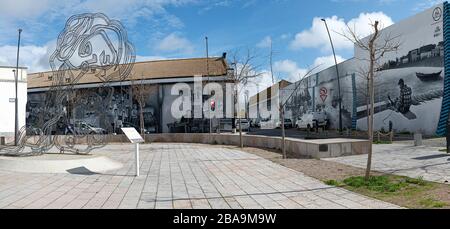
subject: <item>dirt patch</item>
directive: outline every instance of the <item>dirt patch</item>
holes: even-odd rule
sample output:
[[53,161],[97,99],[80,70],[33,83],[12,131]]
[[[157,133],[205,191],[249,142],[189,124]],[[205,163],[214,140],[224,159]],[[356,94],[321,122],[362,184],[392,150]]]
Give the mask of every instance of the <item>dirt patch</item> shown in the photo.
[[[363,169],[350,166],[334,162],[314,159],[289,159],[285,160],[279,152],[275,150],[262,149],[254,148],[245,148],[241,149],[237,147],[231,147],[233,148],[242,150],[242,151],[256,155],[271,161],[302,173],[306,175],[317,179],[322,181],[335,180],[339,180],[344,179],[348,177],[355,176],[361,176],[365,174],[365,170]],[[374,175],[381,175],[381,173],[374,173]]]

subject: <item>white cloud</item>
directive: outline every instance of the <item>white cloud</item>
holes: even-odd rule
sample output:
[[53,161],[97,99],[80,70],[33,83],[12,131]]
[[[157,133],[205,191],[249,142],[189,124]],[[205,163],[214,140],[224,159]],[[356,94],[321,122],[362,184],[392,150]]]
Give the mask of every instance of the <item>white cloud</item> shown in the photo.
[[[319,72],[332,66],[336,64],[335,63],[334,56],[332,55],[328,56],[325,56],[316,58],[314,62],[314,67],[317,67],[314,72]],[[346,60],[342,57],[338,55],[336,57],[338,64],[344,61]]]
[[266,36],[264,39],[259,42],[256,46],[260,48],[270,48],[270,47],[272,43],[272,38],[270,36]]
[[278,61],[274,63],[274,69],[275,75],[279,75],[281,76],[277,78],[280,78],[285,79],[291,82],[295,82],[300,80],[308,71],[307,69],[299,68],[297,64],[297,63],[291,60],[281,60],[283,61]]
[[159,42],[156,46],[155,49],[159,51],[168,52],[179,52],[183,54],[191,54],[194,52],[194,48],[190,41],[187,39],[174,33],[172,33],[167,36],[160,41]]
[[154,61],[161,60],[165,60],[168,58],[161,56],[136,56],[136,62]]
[[[20,58],[19,65],[22,66],[28,67],[28,72],[37,72],[49,70],[48,58],[46,59],[48,51],[48,46],[36,46],[30,45],[28,46],[22,46],[20,50]],[[17,46],[6,46],[0,46],[0,53],[2,53],[2,57],[0,59],[0,65],[7,66],[15,66],[16,64]]]
[[[357,34],[362,37],[370,35],[372,30],[369,25],[378,19],[383,28],[393,24],[393,20],[382,12],[374,12],[372,13],[362,13],[356,18],[352,19],[347,22],[342,18],[333,15],[331,18],[325,18],[327,22],[336,50],[344,50],[353,49],[353,43],[338,33],[345,33],[347,24],[351,29],[355,28]],[[331,47],[327,31],[323,21],[322,22],[320,17],[315,17],[312,23],[312,27],[308,29],[296,34],[294,39],[290,45],[290,49],[314,48],[318,48],[323,51],[327,51],[331,49]]]
[[179,29],[184,26],[184,22],[166,9],[170,7],[176,7],[191,3],[196,3],[198,0],[129,0],[125,1],[121,0],[98,0],[94,1],[88,0],[42,0],[38,1],[32,0],[1,0],[0,15],[0,45],[13,43],[15,36],[11,34],[16,34],[19,27],[24,28],[24,38],[33,34],[39,38],[50,39],[43,34],[53,33],[60,30],[48,25],[60,23],[65,21],[72,15],[89,12],[99,12],[104,13],[110,18],[122,21],[126,27],[134,27],[138,23],[144,23],[149,26],[138,30],[150,29],[169,30],[174,28]]
[[270,72],[266,70],[264,70],[261,75],[257,78],[251,79],[248,84],[245,88],[240,98],[240,100],[244,99],[243,95],[245,95],[245,90],[247,90],[249,91],[249,95],[250,97],[257,94],[258,93],[273,85],[272,80],[272,78]]
[[[310,69],[302,68],[299,67],[296,62],[288,59],[280,61],[275,62],[274,67],[275,75],[282,76],[278,78],[286,79],[291,82],[296,82],[303,78],[311,69],[315,69],[310,74],[316,73],[335,65],[334,56],[330,55],[332,56],[327,56],[319,57],[315,59],[314,63]],[[336,58],[338,63],[345,61],[345,59],[337,55]]]

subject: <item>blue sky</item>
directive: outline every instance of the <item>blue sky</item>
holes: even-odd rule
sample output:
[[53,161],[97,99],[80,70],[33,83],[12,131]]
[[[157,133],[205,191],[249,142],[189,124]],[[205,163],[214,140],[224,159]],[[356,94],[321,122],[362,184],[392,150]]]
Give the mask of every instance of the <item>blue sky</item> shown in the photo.
[[[249,48],[260,56],[261,70],[268,69],[268,44],[272,41],[275,53],[274,58],[274,68],[278,79],[293,79],[309,67],[320,64],[322,68],[332,65],[331,52],[324,28],[319,18],[327,18],[331,30],[340,32],[346,24],[354,24],[362,35],[368,33],[367,26],[369,20],[380,20],[386,26],[413,15],[443,1],[429,0],[319,0],[311,1],[289,0],[119,0],[0,0],[0,65],[13,65],[15,61],[15,48],[17,36],[17,28],[23,28],[23,43],[21,64],[28,66],[31,72],[42,71],[48,69],[48,57],[54,47],[56,37],[62,29],[67,18],[74,14],[86,12],[103,12],[111,18],[120,20],[126,27],[130,39],[136,47],[138,60],[147,60],[169,58],[199,57],[205,55],[204,37],[209,36],[211,55],[219,56],[224,52]],[[353,48],[343,37],[333,32],[332,36],[336,41],[337,53],[340,61],[353,57]]]

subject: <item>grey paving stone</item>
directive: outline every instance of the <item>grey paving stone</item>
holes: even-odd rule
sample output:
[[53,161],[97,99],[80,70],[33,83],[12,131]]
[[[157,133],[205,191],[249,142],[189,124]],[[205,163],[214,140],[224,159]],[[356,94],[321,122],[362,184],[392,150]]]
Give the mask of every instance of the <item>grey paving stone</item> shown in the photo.
[[0,171],[0,208],[63,208],[76,209],[80,208],[133,209],[191,209],[223,209],[300,208],[397,208],[397,206],[368,198],[348,191],[327,186],[319,181],[254,155],[239,151],[215,146],[188,144],[150,144],[141,146],[141,177],[134,177],[134,146],[117,144],[104,147],[92,153],[107,156],[124,164],[123,168],[103,174],[87,176],[68,174],[31,174]]

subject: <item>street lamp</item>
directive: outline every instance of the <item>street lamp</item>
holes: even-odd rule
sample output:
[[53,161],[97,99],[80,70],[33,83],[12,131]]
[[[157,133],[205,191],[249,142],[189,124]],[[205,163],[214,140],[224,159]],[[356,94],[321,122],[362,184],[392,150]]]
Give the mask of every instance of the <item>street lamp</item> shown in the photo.
[[340,79],[338,65],[334,47],[327,23],[325,19],[321,19],[324,23],[327,30],[327,31],[331,45],[335,62],[335,66],[337,75],[338,87],[338,93],[339,101],[338,99],[339,105],[339,131],[342,135],[342,107],[341,94]]
[[15,75],[15,142],[14,142],[16,147],[18,144],[18,131],[19,127],[18,120],[18,87],[19,61],[20,45],[20,41],[21,37],[22,29],[20,29],[18,30],[19,34],[18,37],[17,56],[16,68]]

